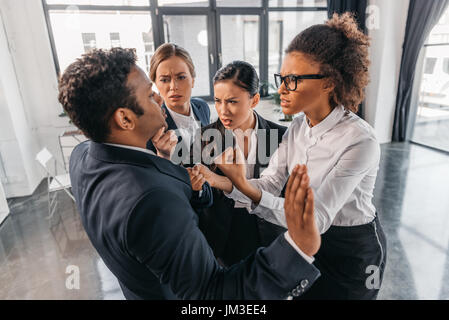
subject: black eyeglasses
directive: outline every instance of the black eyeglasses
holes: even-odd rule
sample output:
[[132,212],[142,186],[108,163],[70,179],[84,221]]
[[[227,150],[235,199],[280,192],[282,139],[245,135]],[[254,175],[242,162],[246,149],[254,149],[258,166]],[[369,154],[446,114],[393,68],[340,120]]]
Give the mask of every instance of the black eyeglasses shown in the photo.
[[284,76],[284,77],[279,74],[274,74],[275,82],[277,88],[281,88],[279,87],[284,83],[287,90],[290,91],[294,91],[297,89],[298,81],[300,84],[301,80],[308,79],[322,79],[326,77],[323,75],[316,74],[302,75],[296,75],[292,74]]

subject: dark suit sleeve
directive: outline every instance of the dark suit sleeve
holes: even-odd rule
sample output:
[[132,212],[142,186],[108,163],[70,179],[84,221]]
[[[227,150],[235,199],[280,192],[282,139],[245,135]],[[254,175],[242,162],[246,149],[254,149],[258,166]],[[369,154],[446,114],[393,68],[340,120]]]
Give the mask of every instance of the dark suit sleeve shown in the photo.
[[202,193],[200,198],[199,193],[198,191],[194,191],[193,194],[191,201],[190,201],[192,205],[195,209],[200,208],[206,208],[210,207],[213,203],[213,198],[212,189],[209,184],[208,182],[205,182],[202,187]]
[[194,218],[195,214],[187,200],[180,196],[172,190],[166,190],[158,189],[147,194],[140,200],[131,213],[127,224],[125,237],[127,251],[141,263],[145,264],[149,270],[157,276],[163,284],[167,284],[178,297],[184,299],[281,299],[286,298],[291,290],[297,289],[302,280],[308,279],[308,287],[318,278],[319,272],[314,266],[306,262],[288,243],[282,234],[269,247],[260,249],[254,254],[242,262],[227,269],[221,268],[215,259],[212,251],[203,235],[200,231]]

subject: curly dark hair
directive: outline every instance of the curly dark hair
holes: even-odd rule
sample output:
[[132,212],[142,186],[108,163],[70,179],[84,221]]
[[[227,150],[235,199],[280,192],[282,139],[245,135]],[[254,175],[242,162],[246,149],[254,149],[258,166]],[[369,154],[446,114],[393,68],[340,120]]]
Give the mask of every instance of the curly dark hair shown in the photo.
[[369,73],[368,71],[370,63],[368,50],[370,43],[369,37],[359,30],[355,19],[353,13],[345,13],[341,15],[334,13],[333,17],[324,24],[316,25],[310,27],[299,34],[294,38],[287,48],[286,53],[300,52],[309,57],[320,65],[320,73],[326,76],[330,84],[334,85],[334,89],[330,96],[330,104],[333,108],[339,105],[343,105],[347,109],[357,113],[359,104],[364,100],[364,90],[369,82]]
[[96,49],[84,55],[69,66],[61,77],[59,83],[59,101],[74,124],[90,139],[97,142],[105,142],[110,133],[109,121],[113,113],[119,108],[128,108],[139,116],[145,112],[138,104],[132,89],[127,86],[127,78],[132,69],[136,64],[136,54],[134,49],[113,48],[109,50]]

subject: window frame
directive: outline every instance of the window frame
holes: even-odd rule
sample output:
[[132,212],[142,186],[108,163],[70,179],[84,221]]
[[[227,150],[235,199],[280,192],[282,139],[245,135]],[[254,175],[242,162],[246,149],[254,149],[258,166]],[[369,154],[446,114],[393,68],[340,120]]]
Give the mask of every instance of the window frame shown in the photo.
[[[269,49],[269,12],[291,12],[306,11],[310,12],[323,11],[327,11],[328,7],[270,7],[267,0],[262,0],[262,7],[217,7],[216,0],[209,0],[209,6],[206,7],[158,6],[158,0],[148,0],[148,6],[127,6],[105,5],[76,5],[80,11],[143,11],[150,13],[155,49],[163,44],[165,39],[163,23],[163,15],[206,15],[207,17],[209,48],[209,58],[210,96],[200,96],[209,101],[213,101],[213,93],[212,80],[215,73],[221,66],[221,44],[220,15],[259,15],[259,77],[262,83],[268,83],[269,78],[268,69],[269,59],[268,55]],[[51,47],[53,58],[58,79],[61,74],[60,65],[50,18],[50,10],[64,10],[69,6],[62,4],[47,4],[46,0],[41,0],[43,6]]]

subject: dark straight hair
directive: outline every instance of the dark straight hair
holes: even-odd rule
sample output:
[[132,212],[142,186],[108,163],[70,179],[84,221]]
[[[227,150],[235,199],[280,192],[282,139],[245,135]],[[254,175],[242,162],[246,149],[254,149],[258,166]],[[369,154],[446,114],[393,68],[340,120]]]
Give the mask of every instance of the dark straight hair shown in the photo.
[[253,97],[259,92],[259,78],[255,69],[252,65],[246,62],[237,60],[230,63],[219,70],[217,72],[214,77],[213,81],[214,85],[218,82],[228,80],[232,80],[234,84],[240,87],[245,90]]

